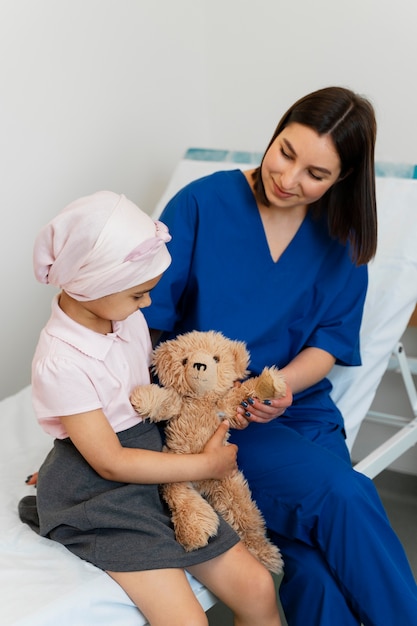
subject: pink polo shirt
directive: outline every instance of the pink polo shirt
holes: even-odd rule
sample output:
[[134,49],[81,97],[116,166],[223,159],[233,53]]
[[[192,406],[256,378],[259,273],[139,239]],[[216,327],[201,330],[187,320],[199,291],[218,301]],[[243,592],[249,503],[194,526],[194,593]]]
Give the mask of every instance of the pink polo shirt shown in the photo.
[[105,335],[93,331],[75,322],[60,309],[57,296],[53,301],[51,317],[41,333],[32,364],[32,393],[34,409],[39,422],[44,429],[55,438],[62,439],[68,436],[58,417],[82,413],[101,408],[116,433],[138,424],[141,420],[128,400],[135,385],[149,383],[149,365],[152,350],[148,327],[141,311],[137,311],[122,322],[114,322],[112,333]]

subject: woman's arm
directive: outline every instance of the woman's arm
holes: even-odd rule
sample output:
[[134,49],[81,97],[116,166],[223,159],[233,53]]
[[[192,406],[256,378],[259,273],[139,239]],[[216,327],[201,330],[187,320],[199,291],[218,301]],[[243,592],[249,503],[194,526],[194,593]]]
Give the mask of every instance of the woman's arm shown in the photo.
[[228,429],[228,422],[223,422],[200,454],[177,455],[135,448],[124,448],[101,410],[96,410],[89,412],[60,418],[71,440],[80,453],[101,477],[111,481],[150,484],[177,482],[214,478],[219,480],[236,469],[237,446],[231,445],[224,446],[223,442]]
[[283,367],[280,371],[283,375],[287,383],[291,388],[293,394],[299,393],[312,386],[323,379],[330,371],[335,363],[335,357],[325,350],[313,347],[308,347],[299,353],[287,366]]
[[306,389],[323,379],[331,370],[335,362],[335,358],[329,353],[321,349],[313,347],[309,347],[301,352],[286,366],[279,371],[285,378],[287,385],[287,393],[283,398],[269,400],[267,404],[255,399],[249,403],[247,407],[238,407],[239,421],[242,428],[246,427],[250,422],[258,422],[262,423],[270,421],[283,414],[288,407],[292,404],[293,395]]

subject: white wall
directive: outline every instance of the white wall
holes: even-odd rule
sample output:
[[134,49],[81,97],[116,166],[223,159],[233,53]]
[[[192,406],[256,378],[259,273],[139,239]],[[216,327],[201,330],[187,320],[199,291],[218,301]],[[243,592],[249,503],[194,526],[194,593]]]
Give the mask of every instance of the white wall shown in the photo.
[[417,163],[417,90],[414,79],[417,48],[415,33],[417,6],[409,0],[352,0],[348,3],[335,0],[256,0],[10,0],[0,0],[0,147],[1,197],[0,262],[2,298],[0,313],[2,332],[0,399],[29,383],[31,358],[40,328],[47,319],[52,290],[37,284],[32,276],[31,253],[33,240],[39,228],[69,201],[103,187],[125,193],[145,209],[152,210],[175,164],[189,145],[262,151],[282,113],[293,100],[307,92],[332,83],[348,86],[372,98],[379,118],[378,159]]
[[204,144],[207,140],[206,82],[202,74],[206,56],[204,48],[202,4],[193,0],[183,0],[177,3],[127,0],[0,0],[0,154],[2,226],[0,236],[2,306],[0,310],[2,330],[0,398],[17,390],[29,382],[31,358],[40,328],[47,319],[52,291],[36,283],[32,274],[31,259],[33,240],[39,228],[70,201],[80,196],[103,188],[125,193],[144,208],[151,209],[175,163],[190,143]]
[[376,107],[379,125],[377,156],[381,160],[417,163],[416,125],[417,87],[414,77],[417,54],[417,5],[411,0],[290,0],[207,0],[208,51],[210,140],[216,146],[225,144],[262,151],[282,113],[299,97],[315,89],[332,84],[347,86],[370,97]]

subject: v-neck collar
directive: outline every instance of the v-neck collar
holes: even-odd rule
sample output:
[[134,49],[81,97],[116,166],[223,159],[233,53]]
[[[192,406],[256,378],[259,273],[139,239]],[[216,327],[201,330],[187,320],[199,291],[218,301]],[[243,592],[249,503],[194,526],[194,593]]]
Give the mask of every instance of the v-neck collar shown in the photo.
[[247,193],[250,198],[249,203],[253,210],[254,222],[256,222],[256,228],[261,230],[264,244],[263,247],[268,257],[270,263],[276,266],[282,261],[285,261],[286,256],[291,255],[292,248],[298,244],[298,239],[302,238],[303,234],[311,219],[309,210],[307,210],[306,214],[294,235],[290,241],[276,261],[273,259],[267,237],[261,214],[253,191],[243,171],[240,170],[242,176],[246,187],[245,194]]

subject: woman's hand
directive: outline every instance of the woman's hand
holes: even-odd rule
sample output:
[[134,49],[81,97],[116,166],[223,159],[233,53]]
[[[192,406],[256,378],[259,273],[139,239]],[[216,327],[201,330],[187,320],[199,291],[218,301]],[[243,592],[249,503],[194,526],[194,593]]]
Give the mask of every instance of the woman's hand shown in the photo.
[[288,407],[292,404],[293,396],[291,389],[287,383],[285,396],[279,398],[275,398],[262,401],[256,398],[249,398],[242,403],[237,409],[237,417],[241,429],[246,428],[251,422],[266,423],[282,415]]
[[310,387],[320,381],[329,373],[335,362],[335,357],[326,351],[319,348],[311,347],[307,347],[301,352],[289,363],[284,367],[279,369],[287,384],[287,391],[285,396],[278,399],[265,400],[264,402],[258,400],[254,398],[248,398],[242,406],[238,407],[237,412],[238,421],[241,429],[246,428],[250,422],[266,423],[282,415],[285,411],[293,402],[293,394],[296,394]]

